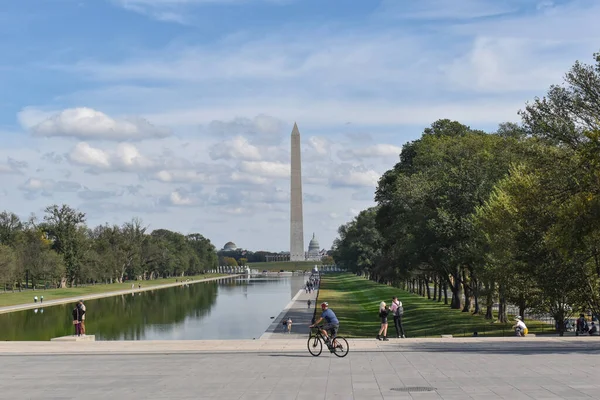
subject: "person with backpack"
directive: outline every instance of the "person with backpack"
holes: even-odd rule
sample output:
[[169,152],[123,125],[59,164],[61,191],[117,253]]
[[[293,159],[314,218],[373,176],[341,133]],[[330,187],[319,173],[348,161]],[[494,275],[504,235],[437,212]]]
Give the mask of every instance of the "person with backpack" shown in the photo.
[[392,300],[392,304],[391,309],[393,315],[394,321],[394,325],[397,333],[396,338],[406,338],[404,329],[402,323],[402,319],[404,312],[403,306],[402,305],[402,301],[401,303],[395,295]]

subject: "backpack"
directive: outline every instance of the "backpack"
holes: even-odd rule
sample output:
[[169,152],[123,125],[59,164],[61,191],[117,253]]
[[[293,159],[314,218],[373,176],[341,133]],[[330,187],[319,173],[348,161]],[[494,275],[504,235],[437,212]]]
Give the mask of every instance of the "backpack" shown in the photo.
[[404,312],[403,306],[398,306],[395,311],[394,315],[398,317],[399,317],[403,316]]

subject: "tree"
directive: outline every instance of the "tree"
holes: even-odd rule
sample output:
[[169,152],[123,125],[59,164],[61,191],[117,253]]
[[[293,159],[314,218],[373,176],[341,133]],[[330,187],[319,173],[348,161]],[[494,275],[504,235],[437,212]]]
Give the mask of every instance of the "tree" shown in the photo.
[[10,247],[4,244],[0,244],[0,278],[3,285],[3,289],[6,291],[7,286],[14,290],[14,283],[16,279],[17,274],[17,270],[16,257],[14,250]]
[[14,245],[15,240],[18,233],[23,229],[23,225],[20,219],[16,214],[4,211],[0,213],[0,244],[8,245],[10,246]]
[[78,241],[82,236],[78,234],[78,230],[85,222],[85,214],[77,211],[65,204],[61,206],[55,205],[50,206],[45,209],[46,214],[44,218],[45,223],[44,228],[48,237],[52,242],[52,248],[60,254],[63,258],[66,269],[66,277],[63,281],[61,286],[64,286],[67,281],[71,287],[75,283],[75,279],[80,278],[81,256],[81,247]]
[[373,272],[381,256],[381,236],[377,230],[375,224],[376,208],[371,208],[360,212],[354,220],[347,224],[341,226],[338,230],[340,237],[334,241],[332,255],[337,265],[350,271],[360,275],[365,274],[369,275]]

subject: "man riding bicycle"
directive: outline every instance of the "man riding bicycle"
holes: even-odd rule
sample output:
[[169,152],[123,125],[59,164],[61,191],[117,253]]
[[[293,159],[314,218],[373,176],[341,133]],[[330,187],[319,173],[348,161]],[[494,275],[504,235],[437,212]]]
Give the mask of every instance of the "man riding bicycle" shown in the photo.
[[310,329],[316,326],[324,319],[326,320],[326,324],[322,328],[321,332],[324,337],[326,342],[329,340],[328,331],[331,332],[332,339],[336,339],[335,338],[339,329],[339,321],[336,316],[332,310],[328,308],[328,303],[326,302],[321,303],[322,313],[320,319],[312,325],[310,325]]

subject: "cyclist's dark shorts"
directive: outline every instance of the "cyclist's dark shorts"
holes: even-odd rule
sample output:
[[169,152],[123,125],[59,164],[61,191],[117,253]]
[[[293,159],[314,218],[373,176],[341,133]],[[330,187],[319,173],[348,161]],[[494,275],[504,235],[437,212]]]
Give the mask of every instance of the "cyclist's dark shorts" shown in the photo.
[[323,325],[323,330],[324,330],[328,332],[333,336],[335,337],[336,336],[339,329],[339,325],[335,324],[331,324],[327,323],[328,324]]

